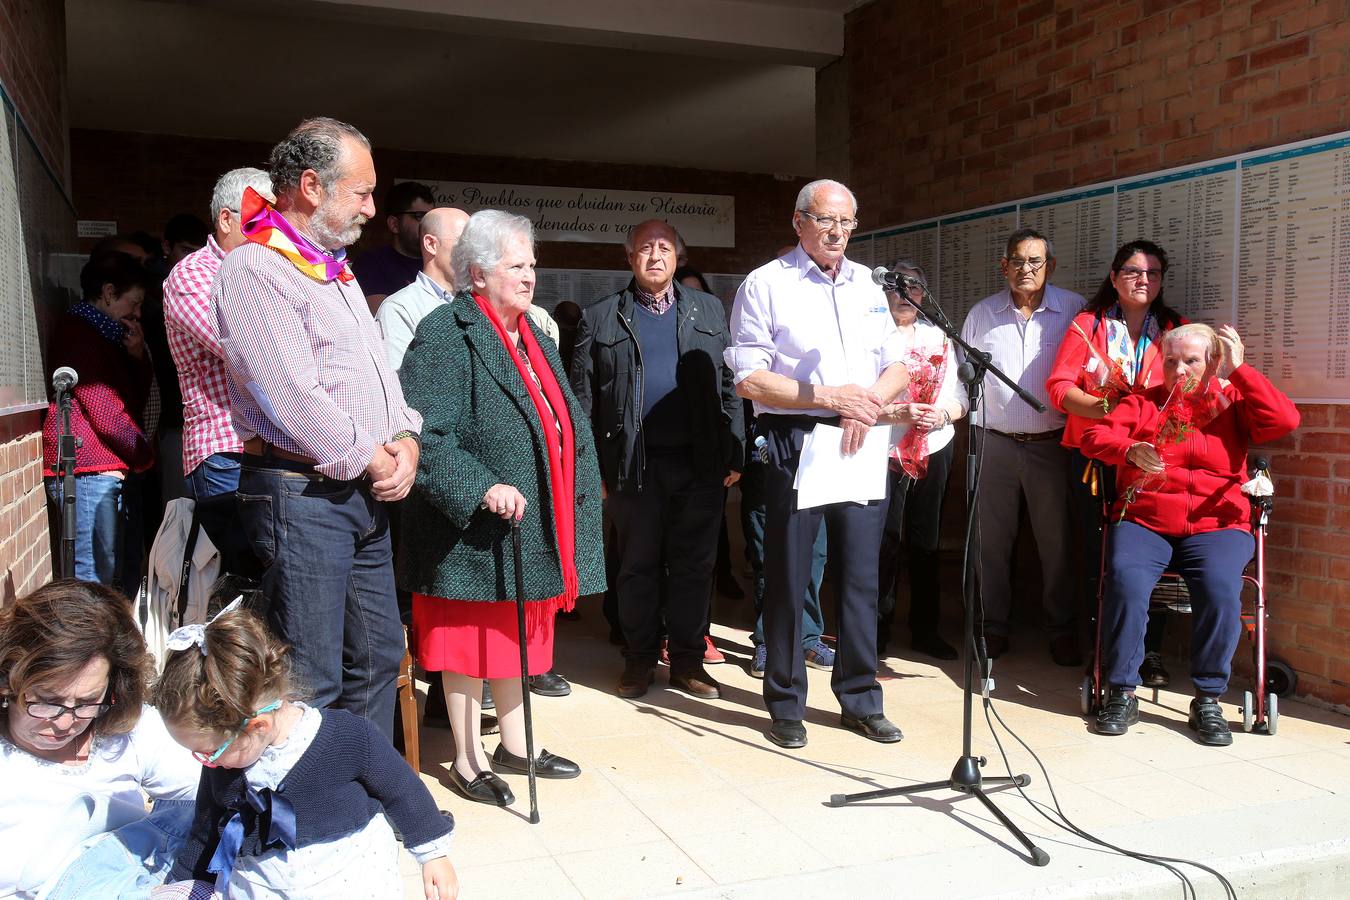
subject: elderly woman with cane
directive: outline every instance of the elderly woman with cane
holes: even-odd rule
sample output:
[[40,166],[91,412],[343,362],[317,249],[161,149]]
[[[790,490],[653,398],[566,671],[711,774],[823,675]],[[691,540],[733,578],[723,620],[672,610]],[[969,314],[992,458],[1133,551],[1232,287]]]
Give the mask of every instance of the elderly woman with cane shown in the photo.
[[[455,747],[450,783],[469,800],[505,806],[515,801],[510,788],[493,771],[481,745],[479,700],[482,679],[489,679],[501,728],[501,742],[490,761],[500,771],[533,773],[542,778],[571,778],[581,773],[576,763],[544,751],[529,759],[528,693],[523,690],[524,676],[546,672],[552,666],[555,611],[572,609],[577,597],[604,591],[599,472],[590,430],[570,388],[558,352],[527,317],[535,285],[533,228],[528,218],[487,209],[472,216],[451,257],[457,297],[421,321],[400,372],[408,404],[422,412],[425,422],[417,479],[403,511],[404,532],[398,568],[401,585],[413,592],[415,644],[424,669],[443,672]],[[512,527],[518,528],[520,555],[512,553]],[[524,598],[523,628],[518,623],[516,601]]]

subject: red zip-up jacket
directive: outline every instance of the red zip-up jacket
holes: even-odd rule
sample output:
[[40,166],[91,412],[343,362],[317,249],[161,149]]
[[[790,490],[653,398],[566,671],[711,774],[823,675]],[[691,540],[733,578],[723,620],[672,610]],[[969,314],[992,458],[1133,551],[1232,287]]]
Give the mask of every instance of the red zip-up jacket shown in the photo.
[[[1057,352],[1054,366],[1046,384],[1050,406],[1067,416],[1061,444],[1069,448],[1079,448],[1083,432],[1097,420],[1069,413],[1064,407],[1064,399],[1070,388],[1077,387],[1094,396],[1100,396],[1098,386],[1085,371],[1085,367],[1092,354],[1089,344],[1072,325],[1077,325],[1089,338],[1103,358],[1109,358],[1107,344],[1107,326],[1097,313],[1085,311],[1078,314],[1067,331]],[[1137,392],[1163,382],[1161,335],[1160,339],[1146,348],[1140,369],[1136,374],[1132,388]],[[1174,322],[1161,321],[1161,334],[1187,321],[1183,317]]]
[[[1219,388],[1232,403],[1211,421],[1182,442],[1162,447],[1160,454],[1166,466],[1165,482],[1158,488],[1141,491],[1126,509],[1124,518],[1165,536],[1183,536],[1228,528],[1248,527],[1251,503],[1239,488],[1247,479],[1247,447],[1280,438],[1297,428],[1300,418],[1296,407],[1278,388],[1248,364],[1235,368],[1228,383]],[[1085,455],[1118,467],[1120,492],[1113,509],[1113,521],[1120,517],[1125,490],[1141,473],[1126,460],[1126,452],[1135,442],[1152,441],[1168,391],[1162,383],[1143,392],[1127,396],[1112,413],[1088,427],[1082,435],[1081,450]]]

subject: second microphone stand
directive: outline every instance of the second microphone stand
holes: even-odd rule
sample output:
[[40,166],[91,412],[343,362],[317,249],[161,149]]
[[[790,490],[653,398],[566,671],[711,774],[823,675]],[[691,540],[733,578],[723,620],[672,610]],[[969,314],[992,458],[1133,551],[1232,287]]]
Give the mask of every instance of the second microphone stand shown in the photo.
[[61,536],[61,574],[63,578],[75,578],[75,550],[77,530],[76,483],[76,461],[77,439],[73,433],[71,425],[72,389],[67,387],[57,391],[57,401],[61,422],[61,431],[58,442],[57,473],[61,483],[62,513]]
[[[976,600],[975,555],[973,545],[980,458],[977,441],[982,439],[975,424],[982,396],[985,374],[992,373],[1033,408],[1044,412],[1044,405],[992,364],[988,355],[965,342],[921,281],[904,277],[897,286],[898,295],[930,320],[964,351],[967,360],[958,368],[958,376],[966,386],[969,398],[967,472],[966,484],[967,520],[963,573],[964,617],[963,665],[964,680],[962,753],[948,778],[909,786],[832,796],[829,805],[836,807],[854,803],[946,789],[975,796],[1023,846],[1030,855],[1029,862],[1037,866],[1046,866],[1050,858],[987,795],[985,785],[1014,785],[1023,787],[1031,783],[1028,775],[984,777],[980,770],[988,760],[974,755],[972,745],[974,673],[978,657],[982,685],[987,685],[989,676],[988,660],[982,629],[977,631],[975,618]],[[908,283],[923,289],[924,303],[916,303],[907,294]],[[989,702],[987,692],[982,691],[985,704]]]

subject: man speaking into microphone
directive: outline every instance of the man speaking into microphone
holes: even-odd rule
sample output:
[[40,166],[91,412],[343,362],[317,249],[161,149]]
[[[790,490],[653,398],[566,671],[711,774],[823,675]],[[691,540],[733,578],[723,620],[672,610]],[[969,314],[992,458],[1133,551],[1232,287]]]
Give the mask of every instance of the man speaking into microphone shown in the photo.
[[800,651],[802,603],[811,572],[812,547],[823,517],[834,548],[839,610],[839,641],[831,685],[841,707],[841,725],[879,742],[899,742],[902,732],[883,714],[882,691],[876,679],[877,645],[878,556],[886,509],[886,498],[865,503],[839,502],[799,510],[794,484],[804,439],[819,423],[843,429],[843,455],[856,453],[883,409],[909,383],[899,338],[883,292],[867,269],[844,256],[850,234],[858,225],[856,199],[847,186],[821,179],[801,188],[791,222],[800,243],[790,252],[750,273],[738,291],[731,321],[731,345],[725,353],[740,395],[754,402],[759,434],[765,438],[765,598],[763,616],[767,655],[763,692],[772,722],[767,737],[781,748],[805,747],[806,663]]

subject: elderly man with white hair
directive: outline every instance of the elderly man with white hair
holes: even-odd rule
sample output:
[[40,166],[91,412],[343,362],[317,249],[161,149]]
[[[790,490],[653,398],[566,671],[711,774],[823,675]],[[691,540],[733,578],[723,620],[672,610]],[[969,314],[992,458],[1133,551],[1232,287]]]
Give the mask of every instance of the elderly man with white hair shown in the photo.
[[219,177],[212,194],[210,210],[214,231],[203,247],[185,256],[171,271],[164,283],[164,314],[168,342],[183,397],[184,416],[182,465],[190,496],[198,501],[214,496],[233,493],[238,487],[242,443],[230,423],[227,370],[210,295],[224,256],[245,242],[239,210],[246,187],[271,200],[271,178],[261,169],[246,167],[232,170]]
[[901,741],[902,731],[884,716],[882,690],[876,678],[877,642],[878,559],[887,505],[886,498],[865,503],[841,502],[799,509],[794,482],[805,436],[821,422],[843,428],[843,454],[855,454],[887,405],[909,384],[903,346],[882,290],[873,282],[869,270],[844,256],[849,236],[857,226],[857,201],[846,185],[823,179],[803,186],[791,220],[800,243],[790,252],[750,273],[738,291],[731,323],[732,342],[725,354],[741,396],[754,402],[759,436],[764,437],[766,499],[764,627],[767,651],[764,696],[772,721],[767,737],[782,748],[805,746],[806,663],[800,652],[802,604],[811,573],[812,547],[823,519],[837,551],[834,570],[838,579],[839,641],[831,683],[842,709],[840,725],[882,743]]

